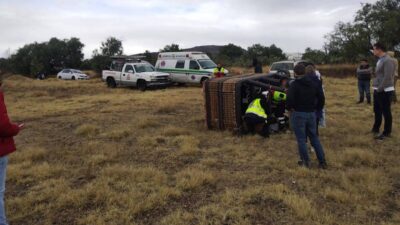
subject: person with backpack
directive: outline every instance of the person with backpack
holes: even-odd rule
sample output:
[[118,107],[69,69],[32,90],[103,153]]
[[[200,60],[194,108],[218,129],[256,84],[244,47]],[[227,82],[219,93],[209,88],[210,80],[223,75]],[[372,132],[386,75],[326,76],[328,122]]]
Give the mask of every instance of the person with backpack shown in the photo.
[[3,83],[0,79],[0,225],[7,225],[6,215],[5,210],[4,198],[6,178],[6,171],[8,160],[8,155],[16,150],[16,148],[13,137],[17,135],[24,127],[24,124],[16,124],[11,122],[8,116],[6,106],[4,100]]

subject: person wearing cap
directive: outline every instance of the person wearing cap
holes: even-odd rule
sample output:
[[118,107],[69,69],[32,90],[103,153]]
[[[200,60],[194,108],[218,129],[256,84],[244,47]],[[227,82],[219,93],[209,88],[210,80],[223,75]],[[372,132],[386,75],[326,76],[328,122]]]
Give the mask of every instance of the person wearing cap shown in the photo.
[[225,75],[225,68],[219,63],[216,68],[215,67],[213,74],[214,72],[214,77],[219,78],[224,77]]
[[269,92],[267,91],[263,91],[265,92],[262,92],[261,96],[254,99],[249,105],[245,113],[244,120],[246,127],[248,132],[253,133],[251,134],[257,133],[263,137],[269,137],[270,132],[269,129],[268,116],[270,113],[270,106],[268,102],[269,96]]
[[288,91],[286,103],[287,104],[287,108],[290,112],[291,125],[296,136],[300,158],[299,165],[309,168],[310,166],[310,159],[307,148],[307,137],[309,138],[317,156],[319,163],[319,167],[322,169],[326,169],[327,165],[323,148],[318,137],[316,127],[317,125],[315,112],[323,109],[325,102],[325,97],[323,91],[313,79],[312,74],[305,75],[306,69],[303,64],[297,64],[294,69],[297,78],[290,86]]
[[25,126],[22,124],[15,124],[11,122],[8,116],[6,107],[4,99],[3,88],[3,83],[0,77],[0,225],[7,224],[5,210],[4,199],[6,176],[6,171],[8,160],[8,155],[16,150],[16,148],[13,137],[17,135]]
[[399,76],[398,71],[399,73],[399,63],[396,57],[395,58],[395,53],[392,51],[388,51],[388,55],[392,58],[393,61],[395,66],[394,77],[394,90],[392,100],[393,103],[396,103],[397,101],[396,88],[396,84]]

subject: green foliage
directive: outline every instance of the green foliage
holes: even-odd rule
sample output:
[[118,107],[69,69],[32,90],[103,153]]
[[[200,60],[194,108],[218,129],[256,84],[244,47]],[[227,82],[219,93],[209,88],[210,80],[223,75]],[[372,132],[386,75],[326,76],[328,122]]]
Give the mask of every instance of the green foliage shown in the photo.
[[302,57],[303,61],[304,60],[310,61],[316,64],[326,64],[328,59],[327,60],[327,55],[324,51],[320,50],[310,49],[312,48],[306,48],[305,52]]
[[59,70],[66,67],[75,68],[79,68],[82,62],[83,56],[82,49],[85,45],[77,38],[75,38],[60,40],[56,38],[51,38],[48,42],[40,43],[34,43],[26,45],[18,50],[16,54],[12,55],[10,59],[10,66],[12,71],[18,73],[26,75],[35,75],[40,72],[43,72],[48,74],[55,73]]
[[355,62],[362,58],[371,57],[369,50],[371,48],[371,44],[378,41],[383,43],[390,49],[400,51],[400,0],[380,0],[373,4],[368,3],[363,5],[361,9],[356,14],[354,21],[351,23],[347,23],[339,22],[335,27],[334,31],[326,35],[327,42],[325,46],[328,53],[330,63]]
[[122,41],[114,37],[109,37],[106,41],[101,43],[101,45],[100,49],[102,53],[103,56],[114,56],[121,55],[123,54],[123,50]]
[[161,48],[160,52],[179,52],[180,50],[179,45],[177,44],[172,43],[171,45],[166,45],[162,50]]
[[244,55],[245,51],[242,47],[232,44],[228,44],[221,48],[221,49],[219,53],[219,57],[224,57],[229,60],[231,61],[235,61],[239,59]]
[[274,43],[270,47],[264,46],[260,44],[255,44],[247,49],[247,53],[245,55],[248,61],[250,62],[250,60],[256,59],[265,65],[268,65],[276,61],[283,60],[287,58],[282,49],[278,48]]
[[110,66],[111,62],[111,58],[109,56],[100,54],[98,51],[99,50],[94,50],[93,53],[91,61],[91,69],[95,70],[96,72],[100,72],[109,66]]
[[10,61],[9,59],[1,58],[0,59],[0,75],[2,75],[2,74],[10,71],[11,70]]
[[157,55],[159,54],[155,53],[151,53],[151,52],[147,50],[143,53],[144,59],[144,60],[152,64],[153,65],[155,64],[157,60]]
[[97,72],[100,72],[110,66],[111,62],[111,56],[123,55],[123,48],[122,41],[114,37],[108,37],[107,40],[101,43],[100,51],[97,49],[93,50],[92,57],[90,61],[90,67]]

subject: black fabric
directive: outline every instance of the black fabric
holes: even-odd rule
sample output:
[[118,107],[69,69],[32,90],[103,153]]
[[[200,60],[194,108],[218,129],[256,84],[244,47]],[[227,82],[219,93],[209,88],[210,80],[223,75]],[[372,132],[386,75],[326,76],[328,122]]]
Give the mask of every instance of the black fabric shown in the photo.
[[371,72],[370,67],[369,65],[364,65],[366,66],[360,66],[357,71],[357,78],[360,80],[371,80],[372,72],[371,74],[372,70]]
[[319,85],[315,80],[312,75],[307,75],[297,79],[291,83],[288,93],[286,102],[288,110],[294,110],[298,112],[313,112],[318,111],[323,109],[325,102],[325,97],[322,89],[322,85]]
[[247,131],[253,134],[256,133],[256,128],[257,125],[261,125],[263,126],[261,130],[262,131],[257,132],[260,135],[264,137],[268,137],[270,133],[269,130],[269,123],[266,123],[266,119],[258,116],[254,114],[250,113],[244,116],[244,121],[246,124],[248,130]]
[[389,92],[380,92],[374,91],[374,103],[375,123],[374,121],[373,131],[378,133],[380,129],[382,121],[382,116],[384,117],[385,121],[383,135],[390,135],[392,130],[392,122],[391,103],[392,99],[393,91]]

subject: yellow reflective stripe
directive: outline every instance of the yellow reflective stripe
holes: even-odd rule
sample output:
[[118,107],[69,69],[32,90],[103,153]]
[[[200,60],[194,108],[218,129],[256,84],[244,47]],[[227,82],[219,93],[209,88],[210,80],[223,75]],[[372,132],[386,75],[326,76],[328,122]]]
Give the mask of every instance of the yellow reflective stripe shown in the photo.
[[246,109],[246,114],[248,113],[252,113],[257,115],[266,119],[267,118],[267,114],[266,114],[264,109],[262,107],[260,101],[262,100],[259,98],[251,102],[247,110]]
[[278,102],[281,101],[285,101],[286,99],[286,94],[282,92],[276,91],[274,91],[273,100]]
[[214,73],[218,73],[219,72],[224,73],[225,70],[222,66],[221,71],[217,70],[219,69],[217,68],[214,69]]

